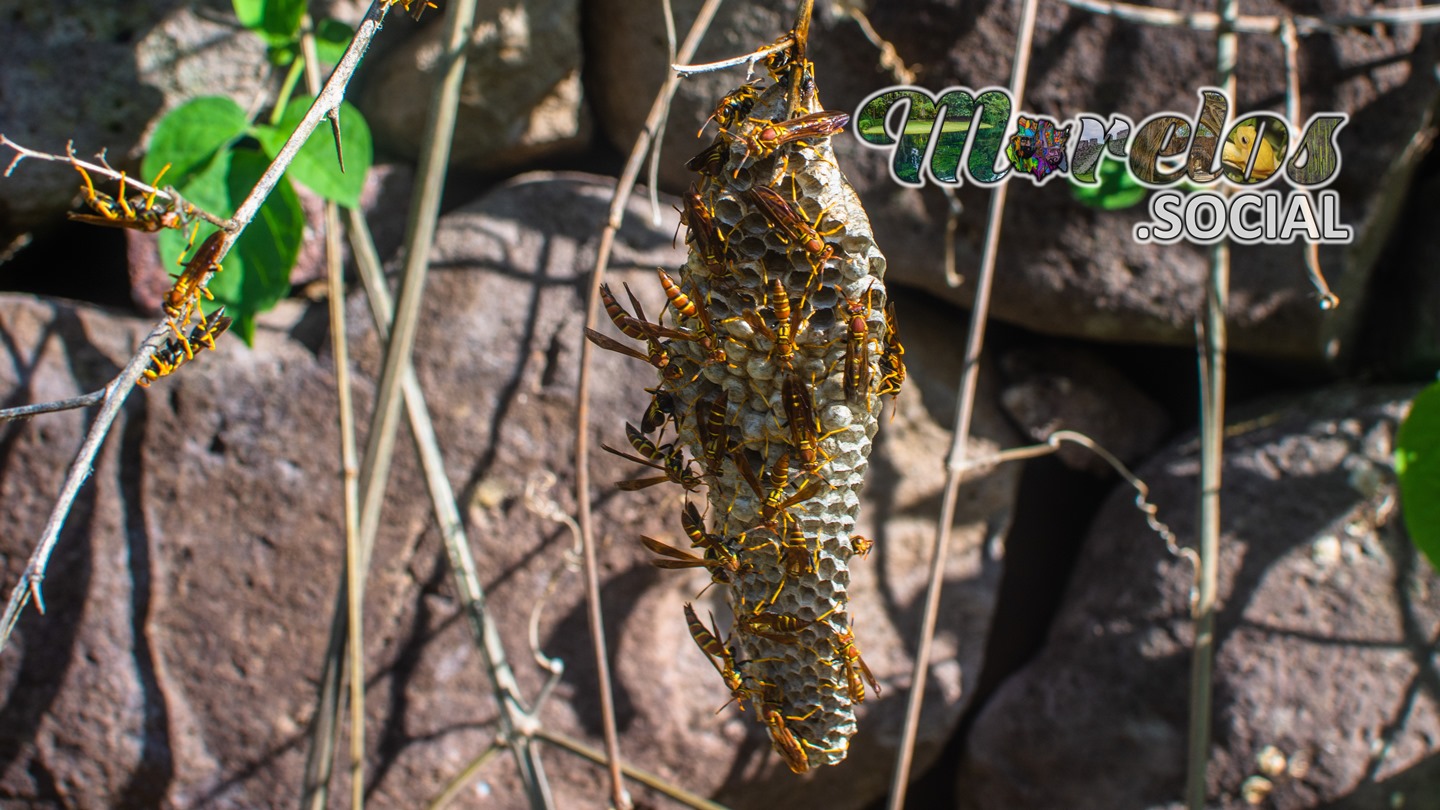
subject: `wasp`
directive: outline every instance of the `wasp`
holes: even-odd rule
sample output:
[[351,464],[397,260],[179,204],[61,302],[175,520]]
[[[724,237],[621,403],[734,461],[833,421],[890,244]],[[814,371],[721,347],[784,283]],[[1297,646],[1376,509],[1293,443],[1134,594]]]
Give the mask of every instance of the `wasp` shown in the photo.
[[786,533],[781,544],[781,558],[787,575],[796,578],[816,572],[818,563],[818,550],[811,551],[808,540],[798,522],[793,522]]
[[704,131],[704,127],[711,121],[716,121],[720,129],[724,130],[734,126],[747,119],[759,95],[756,85],[747,83],[737,88],[723,98],[697,133],[697,138]]
[[798,634],[805,629],[823,620],[834,612],[836,608],[831,609],[812,620],[805,620],[793,615],[763,611],[743,612],[736,617],[736,625],[743,633],[781,643],[799,643]]
[[783,573],[772,595],[764,604],[774,604],[784,587],[786,581],[796,579],[816,572],[818,565],[818,550],[811,551],[807,537],[797,521],[790,523],[789,527],[778,541],[779,559],[783,569]]
[[722,472],[721,466],[723,457],[729,448],[729,437],[725,429],[728,412],[728,392],[722,388],[714,397],[701,402],[696,414],[696,426],[700,441],[704,464],[709,474],[718,479]]
[[[95,189],[91,176],[75,159],[71,154],[71,165],[79,172],[84,182],[82,193],[86,205],[97,214],[67,213],[71,220],[108,227],[115,227],[153,233],[165,229],[184,230],[193,220],[193,207],[182,213],[174,201],[167,201],[157,206],[156,201],[158,191],[152,191],[129,198],[125,196],[126,176],[124,172],[120,173],[118,194],[115,198]],[[170,164],[165,164],[150,185],[155,187],[170,168]]]
[[818,268],[834,256],[834,247],[825,241],[824,236],[815,227],[824,215],[823,211],[813,226],[776,190],[767,186],[755,185],[743,193],[747,200],[761,210],[765,217],[788,236],[790,240],[800,245],[806,252],[814,267]]
[[716,345],[717,337],[707,311],[701,302],[685,294],[664,269],[657,267],[657,273],[664,291],[670,304],[680,315],[700,321],[700,328],[698,332],[690,330],[671,330],[646,323],[645,328],[653,330],[656,335],[695,341],[706,354],[706,363],[725,363],[727,358],[723,347]]
[[686,168],[706,176],[717,177],[721,175],[729,151],[727,143],[723,137],[717,139],[709,146],[701,152],[686,162]]
[[731,453],[738,470],[763,502],[760,508],[761,526],[774,527],[786,517],[790,508],[818,494],[826,484],[819,478],[813,478],[803,486],[799,486],[791,496],[785,498],[784,491],[789,483],[788,466],[789,452],[782,452],[771,466],[768,477],[769,489],[763,487],[743,451],[737,450]]
[[[700,621],[694,611],[691,603],[687,602],[683,606],[689,630],[695,641],[720,674],[741,712],[745,711],[744,700],[755,700],[752,691],[744,686],[743,678],[738,672],[736,663],[727,646],[718,640],[718,625],[713,631]],[[710,621],[714,624],[713,615]]]
[[692,184],[684,196],[681,221],[688,229],[687,242],[693,243],[702,260],[713,275],[721,275],[724,271],[725,243],[715,222],[713,210],[706,206],[696,186]]
[[[586,328],[586,335],[594,343],[604,348],[649,362],[672,381],[683,378],[683,371],[672,365],[670,355],[659,342],[660,338],[696,341],[702,346],[711,362],[724,362],[724,348],[716,348],[710,335],[696,333],[690,330],[665,327],[647,320],[642,306],[626,284],[625,289],[637,314],[633,317],[620,305],[607,285],[601,284],[600,294],[608,316],[620,331],[627,336],[646,343],[648,354],[642,354]],[[675,292],[687,303],[691,300],[676,288]],[[663,278],[668,278],[660,268]],[[709,324],[707,318],[701,324]]]
[[852,535],[851,540],[854,554],[863,558],[867,557],[873,547],[873,541],[861,535]]
[[673,570],[689,568],[706,568],[711,573],[712,581],[723,584],[729,584],[744,568],[737,557],[727,551],[713,558],[702,558],[681,549],[668,545],[648,536],[640,535],[643,546],[662,557],[651,560],[652,565],[658,568]]
[[859,703],[865,700],[864,682],[868,682],[878,697],[881,693],[881,688],[870,670],[863,660],[855,643],[853,631],[837,632],[831,643],[840,658],[846,675],[849,694],[854,702]]
[[202,285],[207,275],[219,272],[224,268],[216,261],[223,246],[223,231],[217,230],[204,241],[187,263],[162,303],[162,307],[170,319],[171,327],[178,337],[180,328],[191,320],[197,298],[203,294],[205,298],[213,300],[213,295]]
[[776,327],[772,330],[757,311],[744,310],[742,317],[754,330],[772,342],[771,358],[782,372],[788,374],[793,372],[794,365],[795,341],[804,319],[800,307],[792,307],[789,295],[779,279],[772,279],[770,292],[771,310],[776,318]]
[[863,405],[870,389],[871,371],[868,353],[869,336],[868,331],[868,320],[871,309],[870,299],[874,281],[866,292],[864,304],[851,300],[841,292],[848,321],[844,379],[844,388],[848,402]]
[[631,424],[626,422],[627,437],[634,448],[646,458],[642,458],[613,448],[602,443],[601,447],[608,452],[626,459],[665,472],[662,476],[626,480],[617,482],[617,487],[626,491],[634,491],[669,481],[679,484],[687,490],[694,491],[702,484],[701,479],[689,471],[689,462],[684,459],[683,451],[670,444],[658,446]]
[[642,353],[620,343],[586,326],[583,333],[594,345],[620,354],[647,362],[659,370],[665,378],[672,381],[681,379],[685,376],[683,369],[673,362],[669,354],[659,342],[652,339],[648,341],[649,354]]
[[898,394],[906,376],[906,372],[903,358],[905,351],[899,340],[893,302],[886,305],[886,340],[879,359],[881,375],[877,390],[877,395]]
[[787,766],[796,774],[806,773],[809,768],[808,759],[801,742],[787,726],[786,721],[802,722],[815,714],[819,710],[818,706],[803,716],[785,716],[776,703],[767,700],[759,705],[759,711],[771,737],[772,746],[786,762]]
[[654,433],[663,429],[667,421],[673,421],[676,417],[675,400],[672,394],[660,388],[643,389],[653,397],[642,415],[640,428],[643,433],[648,434]]
[[423,13],[428,8],[438,8],[437,4],[428,0],[383,0],[382,5],[388,6],[398,4],[411,15],[412,19],[418,21]]
[[794,373],[787,373],[783,376],[781,394],[793,445],[800,458],[802,466],[808,473],[815,474],[822,462],[823,454],[819,447],[819,441],[824,438],[819,433],[820,425],[814,413],[809,390]]
[[753,156],[757,159],[763,159],[783,145],[808,138],[828,137],[840,132],[851,118],[847,113],[836,111],[822,111],[779,122],[751,118],[739,126],[740,132],[738,137],[746,149],[745,160]]
[[151,382],[172,373],[186,362],[194,357],[196,345],[215,350],[215,340],[229,328],[233,320],[224,315],[225,308],[221,306],[195,326],[188,335],[170,338],[154,352],[150,366],[145,369],[136,384],[147,388]]

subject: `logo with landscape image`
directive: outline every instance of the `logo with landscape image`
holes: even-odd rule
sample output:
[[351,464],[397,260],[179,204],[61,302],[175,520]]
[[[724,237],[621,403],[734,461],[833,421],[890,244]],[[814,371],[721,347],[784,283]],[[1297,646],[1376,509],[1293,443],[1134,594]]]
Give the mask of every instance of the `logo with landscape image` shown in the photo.
[[1148,200],[1149,219],[1133,226],[1137,242],[1166,244],[1183,241],[1206,245],[1226,238],[1240,243],[1287,244],[1293,243],[1346,244],[1354,238],[1352,229],[1341,222],[1338,192],[1323,189],[1337,177],[1342,163],[1335,136],[1348,120],[1344,113],[1316,113],[1301,127],[1272,112],[1255,112],[1231,117],[1232,101],[1216,87],[1199,89],[1199,108],[1191,117],[1169,111],[1152,115],[1136,125],[1124,115],[1080,113],[1068,121],[1015,110],[1009,90],[949,88],[938,95],[911,85],[880,90],[862,102],[854,115],[856,136],[868,147],[891,151],[890,174],[901,186],[922,187],[928,178],[940,184],[960,186],[965,180],[990,187],[1020,175],[1038,186],[1063,175],[1077,198],[1102,209],[1117,210]]

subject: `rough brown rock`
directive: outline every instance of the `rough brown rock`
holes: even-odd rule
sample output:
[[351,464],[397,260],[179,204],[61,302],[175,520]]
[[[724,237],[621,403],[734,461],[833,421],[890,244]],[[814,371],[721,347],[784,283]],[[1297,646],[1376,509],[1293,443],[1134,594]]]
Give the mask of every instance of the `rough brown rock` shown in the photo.
[[[0,793],[44,807],[249,807],[294,805],[303,761],[303,742],[342,557],[335,407],[330,359],[293,338],[301,326],[275,317],[263,321],[255,350],[232,341],[132,399],[100,459],[57,552],[47,583],[48,616],[27,614],[16,641],[0,657],[0,683],[5,691]],[[574,509],[571,455],[583,290],[612,186],[595,178],[542,176],[520,179],[445,218],[439,230],[416,348],[417,365],[496,621],[527,700],[547,675],[532,662],[527,629],[537,604],[539,648],[565,662],[564,675],[540,716],[544,726],[600,746],[596,680],[578,574],[565,571],[571,533],[526,507],[527,488]],[[855,762],[796,782],[749,719],[715,713],[725,691],[686,633],[679,605],[705,585],[705,575],[656,571],[635,539],[642,532],[681,545],[674,487],[618,494],[607,483],[636,475],[637,466],[597,451],[592,457],[596,529],[622,745],[627,761],[744,808],[771,804],[775,796],[825,796],[835,807],[858,807],[880,795],[899,722],[928,544],[954,387],[953,315],[911,299],[900,302],[912,373],[894,423],[882,429],[863,515],[878,546],[857,574],[854,593],[868,661],[887,689],[865,708]],[[496,706],[455,596],[410,444],[401,437],[367,589],[369,806],[408,808],[429,797],[493,740]],[[954,544],[920,764],[951,731],[979,665],[1013,479],[1003,472],[979,481],[963,506]],[[98,386],[121,364],[146,325],[82,308],[13,297],[0,300],[0,321],[15,348],[2,372],[12,400],[48,400]],[[69,413],[5,427],[1,531],[9,583],[17,576],[80,436],[81,415]],[[629,281],[655,313],[660,307],[652,267],[679,263],[673,210],[653,229],[639,201],[632,203],[611,264],[614,282]],[[636,420],[648,397],[639,386],[653,377],[635,360],[596,352],[591,445],[623,443],[623,420]],[[558,807],[595,806],[607,790],[602,770],[542,746]],[[379,353],[363,300],[348,302],[362,433]],[[465,794],[502,807],[523,806],[512,764],[502,754]],[[983,446],[1014,442],[992,403],[976,417]]]
[[[1321,263],[1342,306],[1322,313],[1305,278],[1301,249],[1294,246],[1237,246],[1233,252],[1230,340],[1234,350],[1321,364],[1349,354],[1379,250],[1390,236],[1412,172],[1422,156],[1438,95],[1432,73],[1439,47],[1435,28],[1377,26],[1305,37],[1301,45],[1302,114],[1341,110],[1352,117],[1338,137],[1345,164],[1337,183],[1344,222],[1355,227],[1356,245],[1321,249]],[[1137,245],[1131,227],[1148,216],[1142,206],[1118,212],[1103,212],[1075,202],[1061,181],[1038,188],[1017,179],[1010,186],[991,312],[995,317],[1043,333],[1106,341],[1189,346],[1209,254],[1201,247]],[[1082,112],[1126,114],[1135,122],[1162,110],[1192,115],[1198,107],[1197,88],[1215,84],[1214,33],[1134,25],[1051,2],[1040,5],[1024,109],[1064,120]],[[958,269],[971,280],[957,289],[946,285],[941,261],[947,202],[934,188],[904,190],[889,177],[889,154],[870,150],[849,134],[835,139],[839,162],[869,210],[877,237],[886,247],[892,279],[965,305],[972,299],[990,193],[969,184],[959,192],[965,209],[957,237]],[[1016,6],[947,0],[929,4],[867,3],[875,30],[894,44],[904,62],[919,67],[917,83],[933,91],[961,84],[975,89],[1008,83],[1015,36]],[[613,143],[628,151],[664,73],[664,41],[658,8],[617,0],[600,0],[587,39],[594,70],[589,82],[599,123]],[[853,112],[867,95],[900,81],[879,69],[879,52],[845,16],[818,14],[810,47],[827,108]],[[699,75],[681,82],[665,139],[662,186],[678,192],[691,181],[678,160],[697,153],[709,140],[692,138],[740,68],[727,73]],[[789,30],[792,11],[756,1],[724,5],[694,61],[702,62],[743,54]],[[1240,36],[1239,110],[1281,109],[1285,78],[1281,48],[1270,36]],[[1336,0],[1303,9],[1306,14],[1353,13],[1369,7]],[[679,31],[686,31],[700,2],[676,2]],[[1245,14],[1289,13],[1279,2],[1246,6]],[[1212,3],[1179,2],[1182,9],[1213,11]]]
[[[450,159],[453,166],[484,171],[502,171],[538,158],[579,150],[589,138],[589,115],[582,100],[579,0],[546,0],[518,5],[492,1],[480,3],[469,51]],[[368,79],[355,102],[366,115],[378,145],[412,161],[419,153],[445,35],[445,25],[428,23],[405,42],[367,67]]]
[[[1280,754],[1267,808],[1316,807],[1362,795],[1384,795],[1387,782],[1410,773],[1435,753],[1440,717],[1427,690],[1431,641],[1440,623],[1440,581],[1410,545],[1399,522],[1392,460],[1394,431],[1414,390],[1341,388],[1248,410],[1232,418],[1240,433],[1226,441],[1212,746],[1207,788],[1213,807],[1243,808],[1242,785],[1261,771],[1260,754],[1272,745]],[[1188,619],[1193,568],[1169,554],[1132,505],[1133,491],[1121,487],[1096,520],[1045,651],[1000,689],[975,722],[958,784],[966,808],[1151,807],[1179,801],[1183,787],[1192,622]],[[1197,450],[1192,440],[1170,448],[1140,470],[1165,521],[1193,546]]]
[[[1000,400],[1006,412],[1034,441],[1043,441],[1059,429],[1084,433],[1126,465],[1136,464],[1157,448],[1169,429],[1169,419],[1161,407],[1092,350],[1051,343],[1036,347],[1011,351],[1002,358],[1001,367],[1008,381]],[[1105,476],[1114,472],[1107,462],[1090,450],[1067,442],[1056,453],[1067,466]]]

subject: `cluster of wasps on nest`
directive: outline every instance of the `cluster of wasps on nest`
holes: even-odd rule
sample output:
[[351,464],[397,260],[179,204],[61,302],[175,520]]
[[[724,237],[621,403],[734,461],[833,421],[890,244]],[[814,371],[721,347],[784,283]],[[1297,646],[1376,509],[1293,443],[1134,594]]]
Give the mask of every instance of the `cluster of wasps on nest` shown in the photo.
[[[172,334],[155,352],[149,365],[136,382],[143,387],[173,372],[196,356],[201,349],[215,350],[215,340],[228,329],[232,321],[221,306],[207,316],[199,311],[199,297],[214,298],[204,286],[208,278],[223,268],[216,259],[222,246],[222,231],[217,230],[207,238],[187,262],[182,255],[183,268],[162,303]],[[193,209],[172,199],[157,201],[158,193],[154,191],[126,198],[126,175],[121,171],[116,197],[97,190],[89,174],[71,152],[70,161],[83,180],[82,198],[93,214],[69,213],[69,219],[97,225],[152,233],[167,229],[183,230],[191,227],[190,241],[191,247],[200,224]],[[167,164],[151,184],[153,189],[169,168]]]
[[[659,370],[660,381],[638,427],[625,424],[633,453],[604,448],[660,473],[618,483],[625,491],[673,481],[687,491],[680,524],[701,556],[642,535],[660,568],[705,568],[727,590],[734,621],[728,637],[683,606],[688,628],[743,713],[748,705],[784,761],[796,773],[843,760],[856,727],[853,706],[879,687],[862,658],[846,606],[850,559],[867,555],[872,543],[854,532],[863,477],[884,394],[897,394],[904,379],[903,354],[883,281],[885,265],[858,199],[835,163],[829,137],[842,131],[850,116],[819,108],[811,63],[794,47],[774,53],[765,62],[772,84],[746,83],[723,98],[711,118],[720,126],[716,140],[686,165],[700,175],[684,196],[681,222],[687,227],[688,261],[676,274],[656,269],[669,310],[652,323],[627,286],[628,310],[604,284],[601,297],[613,325],[644,350],[587,329],[587,337],[598,346],[644,360]],[[704,486],[708,494],[705,514],[687,496]]]

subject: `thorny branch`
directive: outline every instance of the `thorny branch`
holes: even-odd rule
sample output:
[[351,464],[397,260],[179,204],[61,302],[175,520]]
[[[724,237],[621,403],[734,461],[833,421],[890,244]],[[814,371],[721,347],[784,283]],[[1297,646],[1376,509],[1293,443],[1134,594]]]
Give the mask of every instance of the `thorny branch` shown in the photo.
[[26,158],[50,162],[57,162],[82,168],[92,174],[106,177],[112,180],[124,179],[126,185],[144,193],[169,200],[177,209],[191,213],[220,228],[229,228],[230,221],[215,215],[187,201],[171,186],[155,187],[110,166],[103,151],[98,156],[100,165],[76,158],[73,151],[73,141],[67,142],[65,155],[54,154],[28,148],[12,140],[0,132],[0,145],[13,149],[16,153],[3,174],[6,178],[10,177],[17,166]]
[[[32,556],[11,594],[0,622],[0,651],[7,646],[24,607],[33,598],[38,609],[44,611],[41,586],[50,556],[81,487],[92,471],[93,462],[124,402],[172,327],[163,319],[149,333],[125,367],[106,388],[105,400],[68,472],[55,506]],[[235,216],[223,226],[222,244],[215,260],[217,265],[259,210],[260,205],[273,189],[308,137],[332,106],[337,106],[349,81],[383,22],[388,7],[377,0],[372,4],[340,62],[300,125]],[[203,287],[214,273],[207,273],[198,282]],[[105,167],[96,167],[102,173],[106,173]]]

